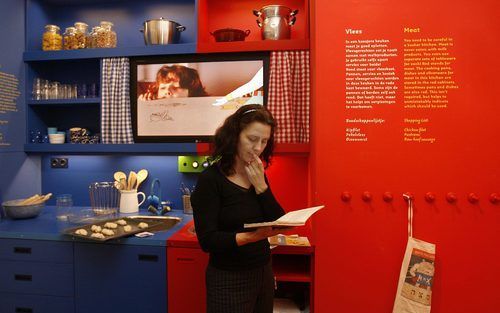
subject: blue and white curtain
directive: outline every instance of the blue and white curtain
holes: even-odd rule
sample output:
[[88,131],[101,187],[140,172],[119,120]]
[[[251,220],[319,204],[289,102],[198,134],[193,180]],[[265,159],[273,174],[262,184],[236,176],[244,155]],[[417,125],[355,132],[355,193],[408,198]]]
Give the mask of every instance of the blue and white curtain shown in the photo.
[[129,79],[130,75],[129,58],[104,58],[102,66],[102,81],[101,122],[101,127],[102,143],[107,144],[133,144],[133,139],[130,104]]

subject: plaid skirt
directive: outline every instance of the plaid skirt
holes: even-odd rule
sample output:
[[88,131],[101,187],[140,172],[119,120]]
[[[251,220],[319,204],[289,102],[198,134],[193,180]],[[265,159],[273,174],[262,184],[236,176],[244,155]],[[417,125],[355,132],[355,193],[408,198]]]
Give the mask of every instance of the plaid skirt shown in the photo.
[[253,270],[231,271],[221,270],[209,265],[206,270],[207,313],[273,313],[274,288],[275,284],[272,270],[271,261],[266,265]]

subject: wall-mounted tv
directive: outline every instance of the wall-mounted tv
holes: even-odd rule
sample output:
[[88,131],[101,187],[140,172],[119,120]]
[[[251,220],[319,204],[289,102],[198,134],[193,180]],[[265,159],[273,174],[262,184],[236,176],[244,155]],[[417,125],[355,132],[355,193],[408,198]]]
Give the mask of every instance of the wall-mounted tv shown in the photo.
[[245,104],[259,104],[266,105],[268,92],[269,64],[269,52],[257,52],[255,53],[179,55],[136,57],[130,59],[130,82],[131,108],[134,138],[136,143],[153,142],[208,142],[225,118]]

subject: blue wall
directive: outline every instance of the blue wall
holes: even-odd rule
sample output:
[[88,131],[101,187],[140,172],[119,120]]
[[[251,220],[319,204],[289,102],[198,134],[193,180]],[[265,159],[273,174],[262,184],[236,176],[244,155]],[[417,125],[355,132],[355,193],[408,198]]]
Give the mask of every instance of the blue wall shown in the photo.
[[25,129],[26,121],[24,104],[25,94],[24,66],[22,59],[24,48],[25,19],[24,14],[24,1],[14,0],[1,0],[0,5],[0,19],[2,23],[2,30],[0,34],[0,42],[4,43],[0,51],[0,71],[13,76],[18,80],[20,96],[16,99],[17,107],[17,112],[0,113],[0,121],[8,121],[0,123],[0,132],[3,136],[0,146],[0,202],[13,199],[25,197],[41,191],[40,158],[35,156],[28,158],[23,151],[23,145],[25,141]]
[[[90,200],[88,192],[88,187],[91,182],[113,181],[113,174],[117,171],[122,171],[127,174],[132,170],[136,172],[143,168],[148,170],[149,175],[146,181],[138,189],[148,195],[150,194],[150,185],[154,178],[158,178],[161,184],[162,200],[169,200],[173,202],[173,209],[182,209],[180,183],[183,182],[190,187],[196,183],[197,174],[186,174],[178,173],[177,166],[177,156],[156,156],[142,155],[128,156],[106,155],[85,156],[73,155],[52,155],[43,157],[41,166],[42,170],[42,179],[43,193],[51,192],[55,195],[62,194],[72,194],[75,205],[82,206],[90,205]],[[51,157],[63,157],[68,158],[69,165],[67,169],[55,169],[50,167],[50,161]],[[55,196],[47,203],[50,204],[55,204]]]

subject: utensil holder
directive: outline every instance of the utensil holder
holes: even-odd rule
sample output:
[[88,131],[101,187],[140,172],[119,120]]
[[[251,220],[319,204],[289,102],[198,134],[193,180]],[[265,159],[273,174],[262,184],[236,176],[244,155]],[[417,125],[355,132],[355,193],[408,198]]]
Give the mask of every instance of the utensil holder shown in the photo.
[[191,205],[190,196],[191,195],[183,195],[182,198],[183,206],[183,210],[184,214],[193,214],[193,209]]

